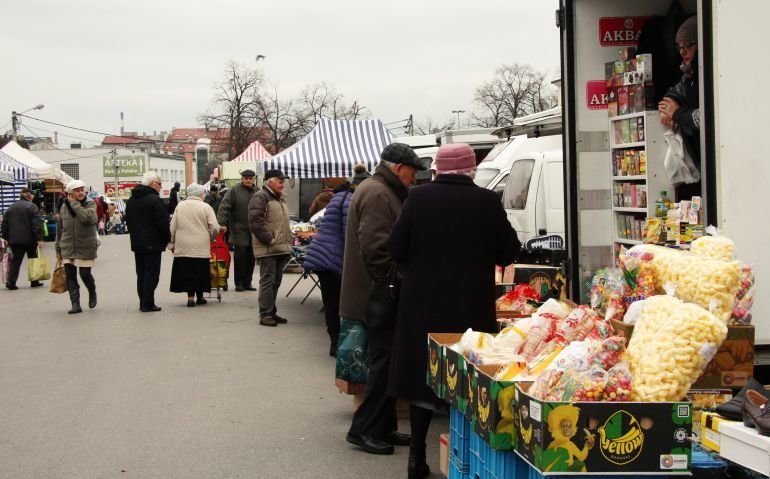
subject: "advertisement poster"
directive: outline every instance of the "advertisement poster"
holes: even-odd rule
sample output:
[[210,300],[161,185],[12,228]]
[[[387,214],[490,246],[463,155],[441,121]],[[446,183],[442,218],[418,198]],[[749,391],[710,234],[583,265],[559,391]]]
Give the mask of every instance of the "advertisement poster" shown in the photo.
[[115,166],[118,167],[117,176],[128,177],[134,177],[141,176],[146,172],[147,162],[144,155],[122,155],[115,157],[114,162],[111,156],[103,156],[103,175],[106,177],[112,177],[116,176]]
[[586,82],[586,96],[587,108],[590,110],[606,110],[608,107],[608,91],[606,85],[606,81],[602,80],[592,80]]
[[[140,184],[139,182],[118,182],[118,198],[122,199],[126,199],[130,198],[131,192],[132,189]],[[115,183],[111,182],[109,183],[105,182],[104,185],[105,196],[109,198],[115,198]]]
[[636,46],[641,34],[642,28],[647,21],[653,17],[649,16],[631,16],[629,17],[603,17],[599,19],[599,38],[601,46]]

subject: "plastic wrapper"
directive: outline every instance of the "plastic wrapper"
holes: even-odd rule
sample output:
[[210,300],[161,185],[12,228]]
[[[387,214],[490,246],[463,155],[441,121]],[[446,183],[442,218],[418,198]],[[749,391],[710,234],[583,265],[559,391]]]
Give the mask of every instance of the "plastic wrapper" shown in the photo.
[[645,228],[644,233],[643,242],[647,244],[657,244],[662,240],[660,239],[663,222],[661,218],[654,217],[656,218],[647,218],[645,224]]
[[548,369],[541,374],[533,383],[528,390],[528,394],[533,397],[542,400],[546,400],[552,393],[554,389],[560,382],[561,377],[563,376],[564,372],[558,369]]
[[698,378],[707,364],[714,356],[727,334],[727,325],[713,314],[696,304],[686,303],[667,295],[658,295],[646,300],[625,354],[633,381],[631,400],[664,402],[682,400],[691,386]]
[[529,381],[533,380],[547,368],[558,356],[563,351],[564,346],[552,342],[547,344],[537,356],[527,360],[527,367],[520,373],[516,376],[515,380],[520,381]]
[[603,340],[615,335],[615,331],[611,323],[607,320],[596,320],[594,327],[586,339]]
[[623,271],[623,277],[625,282],[624,291],[624,301],[627,309],[629,304],[646,298],[655,295],[655,278],[652,263],[654,255],[649,252],[632,248],[629,250],[622,250],[619,256],[620,261]]
[[587,370],[576,372],[570,376],[571,384],[566,388],[564,400],[577,401],[601,401],[604,397],[604,392],[607,382],[608,373],[604,369],[597,367],[593,367]]
[[623,293],[624,283],[622,270],[618,268],[607,268],[598,270],[592,281],[592,288],[590,294],[590,303],[592,308],[600,313],[607,320],[613,319],[622,320],[625,309],[625,305],[623,299]]
[[628,308],[623,318],[623,322],[626,324],[633,325],[637,322],[641,314],[644,304],[646,300],[643,300],[632,303]]
[[595,323],[598,318],[597,313],[589,307],[580,305],[576,308],[565,318],[556,324],[553,340],[558,341],[565,345],[573,341],[581,341],[587,337],[590,332],[594,329]]
[[523,316],[529,316],[538,308],[541,300],[539,293],[526,284],[518,284],[513,290],[506,293],[496,300],[496,309],[500,311],[513,311],[519,313]]
[[713,313],[727,324],[731,316],[737,294],[740,288],[741,268],[739,262],[716,260],[690,253],[653,245],[637,245],[629,251],[640,254],[647,253],[652,255],[651,264],[654,271],[655,290],[660,293],[664,292],[664,285],[672,282],[675,286],[675,296],[684,301],[694,303]]
[[691,252],[699,256],[726,261],[731,261],[735,259],[734,255],[735,245],[731,239],[721,235],[715,227],[711,226],[706,228],[707,235],[693,241],[691,245]]
[[625,352],[626,340],[623,336],[612,336],[608,338],[600,341],[589,341],[590,349],[588,356],[587,363],[589,368],[599,368],[608,370],[620,362]]
[[533,322],[532,318],[521,318],[512,325],[505,328],[494,338],[493,345],[497,348],[506,349],[519,353],[526,340],[529,331]]
[[627,362],[621,362],[616,365],[607,372],[607,381],[604,390],[604,401],[629,401],[631,397],[632,387],[633,380]]
[[473,353],[477,353],[492,346],[494,338],[492,335],[487,333],[474,331],[469,328],[463,335],[460,340],[456,349],[459,353],[467,355]]
[[740,275],[740,285],[733,308],[730,322],[734,324],[750,324],[752,319],[751,310],[753,306],[753,301],[755,290],[755,280],[752,266],[742,263]]

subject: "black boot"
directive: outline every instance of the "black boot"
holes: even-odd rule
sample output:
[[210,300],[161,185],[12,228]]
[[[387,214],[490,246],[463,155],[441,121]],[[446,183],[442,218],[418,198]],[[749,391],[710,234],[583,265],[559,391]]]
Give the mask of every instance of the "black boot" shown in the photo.
[[80,275],[88,291],[89,297],[88,305],[90,309],[96,308],[97,303],[97,296],[96,289],[95,280],[91,272],[91,268],[84,268],[80,267]]
[[430,475],[430,469],[426,462],[425,449],[418,451],[411,448],[408,460],[408,479],[422,479]]
[[68,314],[75,314],[83,312],[80,305],[80,288],[77,279],[77,267],[71,264],[64,264],[69,294],[71,304],[71,308],[68,312]]

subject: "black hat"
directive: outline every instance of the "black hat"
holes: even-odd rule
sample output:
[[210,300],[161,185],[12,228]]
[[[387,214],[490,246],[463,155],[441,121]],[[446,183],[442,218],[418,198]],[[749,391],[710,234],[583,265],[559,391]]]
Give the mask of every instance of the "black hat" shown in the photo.
[[427,166],[420,159],[410,146],[400,143],[392,143],[385,147],[381,154],[381,159],[391,163],[399,163],[413,167],[419,170],[426,170]]
[[285,179],[287,178],[280,169],[271,169],[266,171],[264,178],[265,182],[272,178],[276,178]]
[[244,177],[255,177],[256,175],[256,173],[252,170],[248,169],[241,171],[241,176]]

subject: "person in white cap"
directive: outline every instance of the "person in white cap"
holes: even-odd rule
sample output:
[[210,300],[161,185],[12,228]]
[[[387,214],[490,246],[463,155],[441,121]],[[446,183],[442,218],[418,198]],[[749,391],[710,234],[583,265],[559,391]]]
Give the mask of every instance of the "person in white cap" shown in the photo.
[[91,271],[94,265],[99,245],[97,233],[97,225],[99,221],[96,202],[88,197],[85,191],[86,185],[83,181],[76,180],[67,184],[65,189],[67,196],[60,207],[55,246],[57,257],[64,264],[71,307],[69,314],[81,313],[82,309],[80,305],[80,289],[77,277],[78,269],[89,294],[89,308],[95,308],[97,304],[96,285]]

